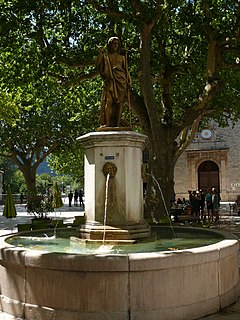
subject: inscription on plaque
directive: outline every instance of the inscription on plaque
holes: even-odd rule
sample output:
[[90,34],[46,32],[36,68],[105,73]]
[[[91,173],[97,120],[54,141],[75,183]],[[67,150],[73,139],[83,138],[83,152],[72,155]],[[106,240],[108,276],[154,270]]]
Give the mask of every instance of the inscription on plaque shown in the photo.
[[105,156],[105,160],[114,160],[114,156]]

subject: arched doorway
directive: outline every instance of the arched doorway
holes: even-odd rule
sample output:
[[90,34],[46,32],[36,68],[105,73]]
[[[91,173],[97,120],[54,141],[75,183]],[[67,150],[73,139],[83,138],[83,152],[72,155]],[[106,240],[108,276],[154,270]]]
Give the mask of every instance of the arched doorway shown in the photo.
[[217,164],[215,162],[211,161],[205,161],[201,163],[198,169],[198,186],[199,190],[201,189],[205,192],[213,187],[214,187],[219,191],[220,191],[219,180],[219,168]]

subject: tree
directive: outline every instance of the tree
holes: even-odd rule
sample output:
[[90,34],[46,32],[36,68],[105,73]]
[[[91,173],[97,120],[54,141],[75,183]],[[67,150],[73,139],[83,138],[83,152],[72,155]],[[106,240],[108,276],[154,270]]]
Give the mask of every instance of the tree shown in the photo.
[[[135,31],[130,36],[130,42],[136,41],[135,34],[139,39],[139,52],[132,54],[132,62],[136,61],[135,84],[132,93],[131,105],[140,121],[143,132],[148,136],[148,148],[150,155],[150,175],[155,179],[149,179],[149,189],[147,202],[148,212],[155,215],[158,220],[161,214],[166,213],[164,204],[158,188],[162,190],[165,198],[166,206],[169,207],[170,200],[174,198],[174,167],[179,157],[191,141],[200,123],[204,117],[212,117],[226,124],[226,119],[239,118],[238,100],[239,96],[239,81],[237,84],[239,65],[239,34],[239,27],[240,9],[238,1],[151,1],[145,1],[131,0],[127,2],[123,1],[97,1],[89,0],[93,7],[118,22],[125,21],[125,27],[131,28]],[[232,92],[236,91],[232,100]]]
[[[84,91],[90,87],[86,84],[79,88],[68,88],[60,86],[56,86],[55,80],[48,76],[42,59],[42,55],[35,45],[35,41],[25,44],[22,38],[20,38],[17,46],[8,51],[8,59],[2,51],[1,60],[5,62],[2,75],[2,82],[7,87],[12,81],[12,94],[9,98],[9,105],[15,92],[19,101],[18,106],[20,111],[14,114],[10,122],[6,116],[0,122],[1,126],[0,139],[0,156],[10,160],[15,163],[23,174],[27,184],[29,205],[34,210],[35,197],[37,193],[36,182],[36,171],[40,163],[45,159],[53,152],[63,145],[70,150],[75,143],[77,136],[81,135],[86,132],[86,127],[89,127],[89,119],[94,117],[91,113],[96,113],[94,110],[94,105],[86,110],[81,109],[86,101],[84,95]],[[27,59],[27,63],[23,63],[24,59]],[[91,114],[91,118],[85,115]],[[16,52],[18,55],[16,59]]]
[[[56,157],[63,150],[70,154],[74,152],[77,137],[87,132],[86,128],[95,127],[97,116],[95,99],[97,88],[97,84],[85,82],[81,87],[72,88],[75,80],[71,81],[73,73],[72,66],[78,66],[76,60],[80,50],[74,50],[72,43],[64,43],[69,31],[68,20],[68,3],[60,3],[59,8],[55,9],[54,4],[48,1],[15,1],[10,3],[5,1],[0,4],[1,10],[0,24],[1,48],[0,58],[1,86],[1,94],[4,99],[0,102],[0,121],[2,129],[0,135],[0,155],[13,161],[19,168],[23,174],[27,184],[29,197],[34,199],[37,192],[36,183],[36,170],[41,162],[54,152]],[[88,78],[87,74],[82,75],[80,66],[78,71],[74,68],[74,75],[79,83]],[[64,27],[61,31],[57,30],[57,26],[53,26],[51,18],[55,24],[59,19]],[[87,27],[88,19],[81,19],[82,29],[88,33]],[[65,48],[67,44],[71,48],[65,58]],[[69,66],[65,64],[66,57],[70,60]],[[90,102],[84,92],[91,96]],[[65,77],[70,81],[65,86]],[[73,34],[70,40],[74,42],[75,37]],[[64,85],[58,85],[55,79]],[[90,69],[92,69],[93,62],[90,62]],[[87,50],[90,56],[91,50]],[[72,87],[68,87],[70,82]]]
[[0,159],[0,168],[4,173],[3,184],[4,182],[3,188],[3,192],[6,193],[7,187],[8,186],[10,186],[12,192],[15,193],[25,192],[26,190],[26,186],[23,175],[22,174],[18,169],[18,167],[11,161],[7,159],[1,158]]
[[45,74],[51,75],[64,87],[81,87],[85,79],[95,79],[96,72],[93,66],[98,44],[106,43],[108,36],[116,35],[129,46],[129,65],[133,82],[131,105],[141,125],[141,129],[148,137],[148,149],[150,157],[150,172],[149,187],[147,201],[148,212],[158,219],[161,214],[166,214],[165,207],[157,186],[162,190],[167,208],[174,195],[174,168],[176,161],[191,141],[201,121],[210,116],[223,124],[229,119],[239,119],[239,111],[237,105],[239,94],[239,22],[240,12],[238,0],[192,0],[174,1],[156,0],[152,1],[130,0],[99,0],[57,1],[24,1],[20,0],[3,5],[8,10],[2,21],[6,22],[2,32],[5,36],[5,42],[11,41],[19,34],[13,30],[21,30],[25,37],[36,43],[35,51],[42,53],[41,65],[44,65]]
[[[96,119],[96,106],[94,102],[96,89],[92,83],[85,83],[80,87],[59,86],[56,81],[58,73],[62,72],[59,81],[63,81],[65,72],[70,80],[73,70],[64,64],[64,29],[58,36],[57,27],[53,28],[49,18],[59,19],[65,24],[65,15],[67,8],[65,4],[55,11],[51,2],[46,2],[46,7],[44,21],[47,27],[47,37],[51,39],[51,46],[47,46],[42,31],[44,2],[21,1],[5,2],[0,3],[1,11],[0,23],[1,49],[0,56],[1,94],[4,98],[0,104],[5,111],[0,114],[1,131],[0,136],[0,156],[9,159],[16,164],[23,174],[26,181],[28,192],[28,205],[32,212],[35,206],[37,193],[36,178],[36,171],[40,163],[44,161],[52,152],[59,154],[60,147],[70,153],[74,150],[77,137],[87,132],[87,128],[94,126],[94,114]],[[87,76],[81,77],[81,71],[75,72],[76,77],[78,73],[78,82],[86,80]],[[91,103],[84,92],[88,92],[91,97]],[[71,56],[77,56],[76,51]],[[8,109],[3,108],[9,105]],[[58,59],[62,63],[57,63]],[[55,77],[51,77],[53,72]],[[61,45],[57,44],[59,40]],[[68,32],[68,27],[65,31]]]
[[[0,146],[1,156],[12,160],[23,174],[25,178],[28,190],[29,202],[31,197],[34,199],[37,193],[36,184],[36,171],[40,163],[44,161],[52,152],[57,151],[61,144],[68,146],[71,151],[71,144],[75,145],[75,141],[78,135],[82,135],[85,131],[84,125],[84,121],[79,122],[80,106],[75,103],[78,95],[76,91],[74,95],[68,91],[63,96],[63,91],[51,90],[49,85],[47,91],[44,96],[39,94],[38,89],[36,93],[31,87],[32,97],[33,100],[41,100],[38,105],[29,103],[26,107],[22,107],[21,113],[20,117],[16,118],[14,124],[10,124],[5,121],[1,121]],[[40,88],[43,88],[41,83]]]

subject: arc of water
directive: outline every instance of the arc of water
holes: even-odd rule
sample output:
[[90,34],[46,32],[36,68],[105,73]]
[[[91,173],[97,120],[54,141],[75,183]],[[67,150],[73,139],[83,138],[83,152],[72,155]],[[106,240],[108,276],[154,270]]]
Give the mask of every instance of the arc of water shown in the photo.
[[109,184],[110,174],[108,173],[106,177],[106,186],[105,193],[106,191],[105,197],[104,214],[103,231],[103,244],[104,246],[106,235],[106,223],[107,215],[108,199],[108,192]]
[[45,232],[44,235],[46,238],[50,238],[53,239],[54,238],[55,240],[57,232],[57,228],[59,221],[59,219],[54,227],[54,235],[51,237],[49,237]]
[[59,220],[58,220],[54,228],[54,235],[56,239],[57,230],[57,228],[59,221]]
[[176,237],[175,232],[172,225],[172,221],[171,220],[169,211],[167,207],[165,199],[163,194],[162,189],[159,183],[155,177],[153,175],[146,173],[146,175],[148,175],[152,177],[152,178],[156,184],[160,192],[161,197],[163,202],[165,211],[166,211],[167,215],[170,225],[171,228],[173,233],[174,238]]
[[156,184],[157,184],[159,190],[162,198],[165,210],[167,214],[168,217],[169,215],[169,213],[166,203],[162,190],[162,188],[161,188],[159,183],[155,177],[153,176],[151,176]]

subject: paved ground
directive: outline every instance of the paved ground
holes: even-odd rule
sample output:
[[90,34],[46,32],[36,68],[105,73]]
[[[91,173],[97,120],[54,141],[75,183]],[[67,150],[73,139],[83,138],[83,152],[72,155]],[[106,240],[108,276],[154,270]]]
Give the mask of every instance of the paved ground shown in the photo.
[[[13,219],[7,219],[2,216],[3,206],[0,206],[0,236],[11,233],[17,231],[17,224],[26,223],[30,222],[31,216],[27,214],[26,209],[24,205],[16,205],[17,213],[17,217]],[[213,228],[220,229],[224,229],[229,231],[235,234],[240,238],[240,216],[233,214],[229,215],[229,207],[228,203],[223,203],[221,206],[220,219],[220,223],[213,226]],[[198,320],[240,320],[240,297],[237,302],[230,306],[217,313],[200,319]],[[65,223],[69,223],[73,222],[75,216],[82,215],[84,211],[79,207],[73,207],[69,208],[67,202],[65,202],[64,207],[59,209],[55,212],[50,214],[49,216],[55,218],[59,218],[63,219]],[[25,320],[23,319],[17,318],[5,313],[0,313],[0,320]],[[239,268],[240,266],[240,254],[239,256]],[[170,318],[165,320],[171,320]]]
[[[20,205],[16,205],[17,215],[17,217],[12,219],[6,219],[6,218],[2,216],[3,208],[4,207],[0,205],[0,236],[13,232],[17,232],[17,224],[31,223],[31,218],[34,218],[26,212],[26,205],[22,205],[18,204]],[[75,206],[69,207],[66,199],[63,207],[58,209],[54,212],[49,214],[48,217],[62,219],[64,220],[64,223],[69,223],[73,222],[75,216],[82,215],[83,215],[83,210],[80,206],[74,207]]]

